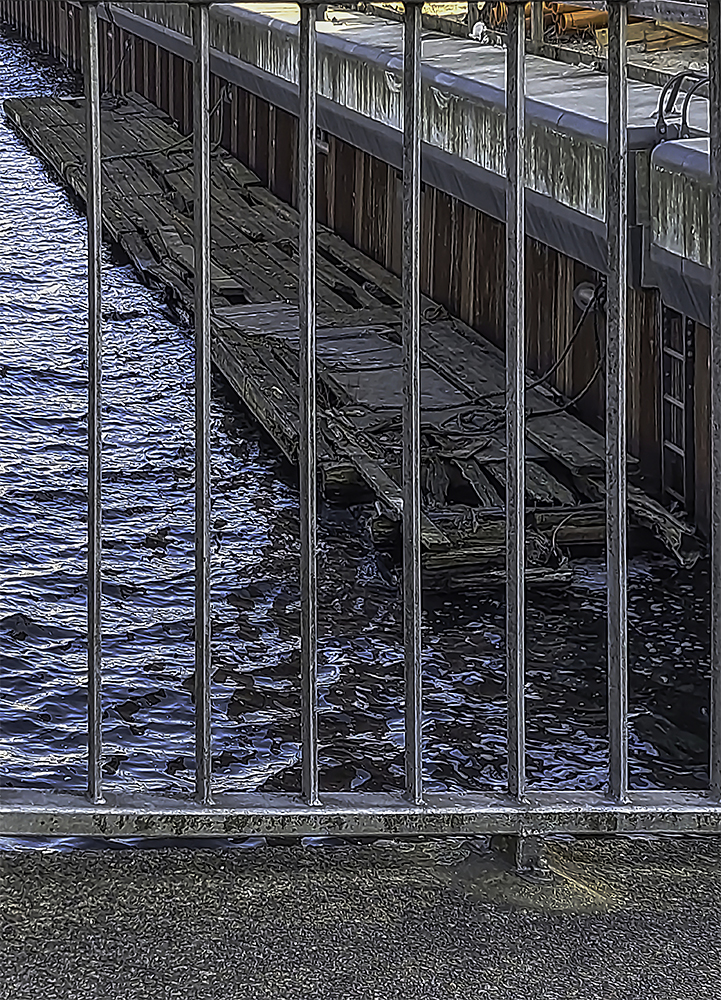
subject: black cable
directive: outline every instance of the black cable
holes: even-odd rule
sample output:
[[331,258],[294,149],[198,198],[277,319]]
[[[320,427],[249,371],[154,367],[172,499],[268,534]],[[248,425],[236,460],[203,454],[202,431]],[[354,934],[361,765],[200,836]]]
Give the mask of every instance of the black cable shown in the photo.
[[121,71],[129,53],[134,47],[134,39],[131,37],[126,40],[124,47],[124,52],[111,78],[106,85],[101,96],[111,96],[111,89],[113,84],[117,78],[120,71]]
[[592,297],[586,305],[567,345],[557,360],[546,373],[527,385],[526,391],[538,387],[557,371],[568,356],[573,346],[576,339],[580,333],[583,323],[596,304],[600,302],[602,290],[604,289],[605,282],[602,280],[595,287]]
[[218,139],[212,145],[213,152],[222,145],[223,134],[225,114],[225,104],[231,102],[231,92],[229,84],[224,84],[221,90],[217,101],[210,113],[211,120],[219,106],[221,110],[219,118]]
[[[604,278],[595,287],[593,294],[584,308],[569,340],[560,356],[548,370],[525,387],[529,390],[538,387],[557,371],[568,356],[574,345],[589,314],[593,309],[594,319],[594,336],[599,360],[589,381],[578,394],[557,408],[535,412],[531,411],[527,413],[527,417],[543,416],[563,412],[581,399],[591,387],[599,372],[603,362],[603,354],[598,333],[598,317],[594,307],[601,299],[605,284]],[[459,409],[439,425],[433,425],[438,429],[439,427],[447,433],[467,434],[469,429],[461,424],[463,410]],[[483,428],[473,427],[474,433],[489,433],[503,423],[506,405],[497,408],[497,412],[487,414],[487,424]],[[492,392],[474,396],[464,409],[473,411],[479,402],[505,395],[505,388]],[[389,429],[401,418],[396,416],[383,420],[371,429],[373,433]],[[447,426],[453,420],[457,426],[455,430]]]
[[[598,330],[598,313],[594,309],[594,337],[598,360],[591,377],[580,391],[571,399],[552,409],[526,413],[526,419],[552,415],[566,411],[581,399],[589,390],[595,381],[602,367],[605,355],[602,347]],[[463,411],[473,413],[478,401],[505,394],[505,389],[494,392],[475,397],[464,407],[460,408],[440,423],[422,424],[422,428],[430,432],[441,430],[446,433],[465,435],[469,434],[469,429],[461,424]],[[539,385],[559,368],[570,351],[583,323],[594,305],[599,301],[605,283],[604,279],[598,283],[591,298],[585,307],[570,339],[564,351],[551,368],[543,375],[526,387],[530,389]],[[471,429],[474,434],[492,432],[504,422],[505,405],[494,414],[488,414],[488,423],[483,428],[475,427]],[[392,429],[401,421],[401,414],[395,414],[373,425],[365,428],[366,433],[379,433]],[[457,429],[447,427],[450,421],[455,421]]]
[[[597,285],[591,298],[584,308],[580,317],[565,348],[559,357],[545,373],[526,385],[526,391],[536,388],[544,383],[559,369],[570,353],[586,319],[592,309],[600,300],[605,281],[601,280]],[[475,396],[473,401],[478,402],[487,399],[505,395],[506,388]]]
[[685,95],[681,115],[681,122],[679,132],[679,139],[690,138],[690,133],[687,121],[691,99],[702,86],[709,84],[709,77],[705,77],[696,81],[688,90]]
[[597,363],[591,376],[584,386],[576,395],[559,406],[551,409],[539,411],[532,411],[527,414],[527,419],[552,415],[565,412],[578,402],[588,392],[598,376],[603,364],[605,353],[602,349],[598,332],[597,314],[594,312],[594,334],[596,345],[598,358]]

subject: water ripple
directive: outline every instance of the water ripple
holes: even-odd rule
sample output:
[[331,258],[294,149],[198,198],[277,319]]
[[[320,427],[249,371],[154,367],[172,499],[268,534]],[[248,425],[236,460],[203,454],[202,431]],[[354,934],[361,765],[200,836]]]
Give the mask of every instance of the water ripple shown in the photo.
[[[85,781],[86,584],[86,432],[85,223],[71,202],[7,125],[0,120],[0,530],[0,614],[2,781],[6,786],[83,788]],[[185,326],[171,318],[160,296],[142,286],[129,266],[104,248],[104,371],[103,690],[104,774],[110,789],[190,790],[193,785],[193,345]],[[299,786],[298,489],[280,455],[240,409],[222,380],[215,379],[212,400],[212,470],[213,768],[219,789],[295,789]],[[396,570],[374,551],[353,513],[323,507],[320,526],[320,734],[323,789],[399,788],[403,780],[403,649]],[[703,568],[684,576],[663,556],[633,560],[630,591],[632,772],[635,785],[703,784],[708,736],[708,580]],[[600,560],[577,564],[575,585],[565,596],[528,598],[528,768],[530,781],[545,787],[602,787],[606,761],[605,580]],[[504,607],[501,595],[440,595],[427,598],[424,621],[425,766],[429,790],[502,788],[505,781]],[[0,37],[0,93],[72,93],[78,82],[10,37]]]

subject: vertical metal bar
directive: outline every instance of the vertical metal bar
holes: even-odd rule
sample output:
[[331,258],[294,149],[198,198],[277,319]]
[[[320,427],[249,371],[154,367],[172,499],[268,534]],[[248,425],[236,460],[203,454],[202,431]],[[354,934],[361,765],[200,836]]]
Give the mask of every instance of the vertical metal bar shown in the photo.
[[211,696],[210,545],[209,529],[210,513],[210,459],[209,436],[211,331],[210,326],[210,137],[209,114],[209,9],[203,4],[193,7],[192,15],[194,47],[194,121],[193,142],[194,164],[194,311],[195,345],[195,715],[196,795],[204,805],[211,802]]
[[606,341],[606,463],[608,638],[609,793],[617,802],[625,801],[628,789],[627,650],[627,572],[626,527],[627,493],[626,466],[626,395],[627,365],[626,354],[627,290],[627,130],[628,108],[626,60],[627,12],[625,2],[611,0],[608,4],[609,34],[608,63],[608,122],[606,208],[608,250],[607,328]]
[[711,189],[710,216],[711,256],[711,330],[710,334],[711,466],[711,691],[710,714],[710,787],[717,797],[721,797],[721,17],[719,0],[709,0],[708,8],[709,66],[710,162]]
[[421,61],[421,4],[406,1],[404,19],[403,107],[403,216],[402,269],[403,311],[402,322],[404,383],[402,488],[403,492],[403,555],[405,695],[405,762],[406,794],[412,802],[421,803],[423,795],[422,764],[422,656],[421,623],[422,612],[420,502],[421,443],[420,434],[421,378],[420,351],[420,276],[421,92],[420,83]]
[[686,316],[683,334],[684,357],[683,366],[683,391],[681,395],[683,406],[683,469],[684,479],[683,488],[685,509],[693,518],[695,505],[695,421],[694,417],[695,385],[695,346],[696,320]]
[[532,0],[530,8],[530,33],[531,41],[536,42],[542,42],[544,38],[544,4],[539,0]]
[[508,744],[508,789],[512,796],[522,799],[525,793],[525,410],[525,13],[523,2],[512,2],[508,4],[506,128],[506,163],[507,177],[506,200],[506,398],[507,464],[506,525],[507,558],[506,617]]
[[299,123],[299,205],[300,223],[299,244],[300,418],[300,442],[299,453],[300,475],[301,607],[302,797],[311,805],[319,803],[317,727],[317,524],[316,414],[316,102],[317,80],[315,6],[301,6],[300,11],[299,70],[300,118]]
[[84,56],[86,131],[86,188],[88,268],[88,533],[87,610],[88,632],[88,794],[93,802],[102,802],[101,670],[102,666],[101,633],[102,590],[101,547],[102,522],[101,415],[102,331],[101,300],[101,251],[102,229],[100,87],[98,46],[98,15],[96,3],[84,7]]

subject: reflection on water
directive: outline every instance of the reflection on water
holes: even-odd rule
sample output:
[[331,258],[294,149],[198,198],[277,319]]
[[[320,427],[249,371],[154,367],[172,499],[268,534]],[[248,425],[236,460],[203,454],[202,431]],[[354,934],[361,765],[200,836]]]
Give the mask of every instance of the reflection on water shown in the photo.
[[[4,122],[0,120],[0,486],[1,572],[0,613],[2,781],[5,785],[81,789],[85,782],[85,522],[86,518],[85,221],[60,188]],[[106,249],[104,260],[104,773],[109,789],[192,789],[193,525],[192,338],[158,295],[142,286],[130,268]],[[298,550],[297,490],[291,471],[217,378],[212,401],[213,523],[213,766],[218,789],[295,788],[299,787]],[[320,721],[322,788],[384,790],[401,785],[403,735],[401,626],[397,580],[366,538],[353,511],[323,507],[320,526]],[[631,755],[634,785],[704,784],[708,738],[707,579],[704,568],[681,574],[667,557],[634,559],[630,575]],[[530,781],[544,786],[598,788],[606,776],[604,565],[598,560],[577,564],[575,584],[565,596],[531,596],[528,611],[528,764]],[[502,594],[462,596],[429,595],[425,617],[424,699],[428,790],[503,787],[505,730]],[[0,37],[0,94],[73,93],[76,81],[8,37]]]

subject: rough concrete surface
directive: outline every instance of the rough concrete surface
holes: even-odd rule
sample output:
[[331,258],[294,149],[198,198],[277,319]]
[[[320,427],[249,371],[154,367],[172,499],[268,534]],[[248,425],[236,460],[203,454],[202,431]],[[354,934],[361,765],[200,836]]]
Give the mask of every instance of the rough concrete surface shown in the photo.
[[500,854],[475,841],[377,841],[371,844],[271,845],[254,843],[224,847],[52,851],[7,851],[0,854],[0,997],[4,1000],[138,1000],[147,998],[227,1000],[340,998],[436,1000],[618,998],[672,1000],[721,998],[720,839],[645,839],[552,841],[547,853],[552,875],[548,881],[518,876]]

